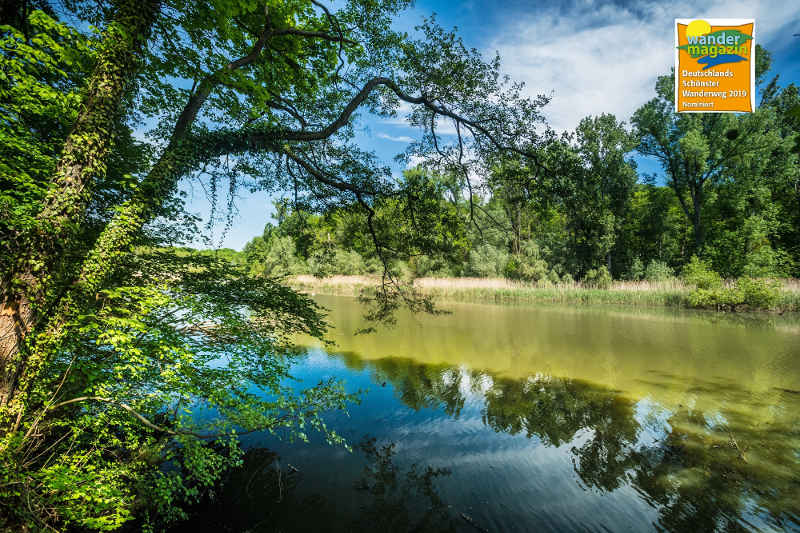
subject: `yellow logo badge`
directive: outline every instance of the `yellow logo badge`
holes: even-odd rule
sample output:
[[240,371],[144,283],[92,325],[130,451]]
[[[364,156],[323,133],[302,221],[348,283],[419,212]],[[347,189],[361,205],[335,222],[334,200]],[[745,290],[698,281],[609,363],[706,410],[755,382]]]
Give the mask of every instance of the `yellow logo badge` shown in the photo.
[[755,108],[755,69],[754,50],[755,44],[754,19],[675,19],[675,100],[677,112],[752,112]]

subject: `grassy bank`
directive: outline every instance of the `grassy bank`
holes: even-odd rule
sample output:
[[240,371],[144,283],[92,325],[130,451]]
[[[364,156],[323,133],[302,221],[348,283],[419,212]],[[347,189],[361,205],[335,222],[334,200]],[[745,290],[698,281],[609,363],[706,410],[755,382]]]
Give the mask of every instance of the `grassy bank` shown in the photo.
[[[466,302],[511,303],[550,303],[601,304],[680,307],[688,307],[688,297],[694,287],[678,279],[659,282],[639,281],[615,281],[609,289],[590,288],[578,283],[540,285],[514,281],[502,278],[418,278],[414,284],[421,292],[444,300]],[[305,292],[319,294],[358,296],[363,288],[373,286],[378,282],[378,278],[369,276],[334,276],[326,278],[317,278],[308,274],[288,278],[291,285]],[[784,280],[777,311],[800,311],[800,280]]]

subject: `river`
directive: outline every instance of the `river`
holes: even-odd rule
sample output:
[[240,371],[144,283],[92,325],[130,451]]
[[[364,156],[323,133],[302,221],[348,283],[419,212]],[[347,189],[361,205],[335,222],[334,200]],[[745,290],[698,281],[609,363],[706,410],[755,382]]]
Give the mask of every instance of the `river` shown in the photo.
[[267,434],[246,436],[245,467],[233,475],[211,507],[195,516],[186,527],[194,531],[520,531],[800,531],[800,328],[797,318],[732,319],[708,313],[630,308],[445,304],[450,314],[435,316],[400,313],[396,327],[363,336],[353,333],[363,326],[361,305],[351,297],[316,297],[330,312],[332,347],[309,341],[293,372],[298,389],[330,377],[342,379],[349,391],[363,390],[362,401],[344,413],[330,413],[327,421],[353,446],[353,452],[326,444],[312,433],[309,443],[283,441]]

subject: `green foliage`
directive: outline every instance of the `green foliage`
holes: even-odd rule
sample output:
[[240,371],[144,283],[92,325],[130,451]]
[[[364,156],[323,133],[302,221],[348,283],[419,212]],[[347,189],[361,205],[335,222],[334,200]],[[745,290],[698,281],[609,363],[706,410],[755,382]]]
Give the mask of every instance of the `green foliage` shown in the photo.
[[[92,69],[96,44],[75,30],[40,11],[35,11],[29,16],[27,31],[31,34],[29,39],[21,31],[8,26],[0,27],[0,128],[0,227],[13,223],[18,229],[33,224],[33,218],[47,189],[50,177],[55,168],[61,145],[77,115],[81,101],[81,93],[86,83],[84,76]],[[9,246],[8,242],[2,242],[3,247]]]
[[720,275],[712,270],[709,263],[701,260],[696,256],[692,256],[691,261],[683,268],[683,277],[686,282],[694,285],[699,289],[714,289],[719,288],[722,284],[722,279]]
[[539,247],[534,241],[527,241],[522,244],[521,252],[510,257],[504,269],[505,276],[512,279],[534,282],[542,280],[547,278],[549,269],[546,261],[542,259]]
[[509,261],[508,253],[488,243],[483,243],[470,250],[468,258],[467,273],[468,275],[480,277],[498,277],[503,275],[505,267]]
[[[335,271],[345,274],[354,275],[367,274],[370,270],[370,266],[365,262],[363,258],[358,252],[351,250],[337,250],[334,257]],[[373,273],[375,265],[372,265]]]
[[412,257],[408,263],[409,267],[413,272],[414,277],[449,277],[453,275],[450,269],[450,265],[446,258],[440,255],[432,256],[423,253],[423,255]]
[[767,208],[761,214],[751,216],[746,219],[741,232],[746,244],[746,251],[742,272],[745,276],[754,277],[762,277],[786,275],[784,267],[786,262],[785,252],[774,249],[770,240],[776,233],[780,223],[776,210]]
[[648,281],[665,281],[674,277],[674,270],[664,262],[653,259],[648,264],[644,273],[644,279]]
[[586,273],[583,279],[583,282],[586,286],[599,289],[609,289],[612,283],[612,279],[607,267],[603,265],[595,269],[589,269]]
[[732,286],[719,286],[708,288],[698,288],[689,294],[688,301],[692,307],[712,309],[736,311],[743,307],[756,310],[766,310],[774,308],[781,299],[780,284],[772,280],[765,279],[739,278]]
[[746,277],[737,280],[737,288],[742,291],[744,303],[748,306],[755,309],[769,309],[774,307],[778,302],[780,298],[780,284],[774,280],[764,279],[755,279]]
[[[776,79],[762,88],[764,96],[756,112],[737,115],[676,113],[674,109],[674,80],[672,76],[663,76],[657,81],[655,98],[634,113],[633,122],[641,138],[638,151],[644,155],[656,157],[661,163],[667,182],[680,206],[680,211],[691,228],[690,252],[710,258],[715,269],[724,276],[777,274],[787,263],[774,249],[776,245],[787,252],[796,245],[795,231],[783,226],[786,222],[798,220],[798,208],[789,190],[798,177],[797,159],[792,152],[797,133],[789,109],[798,101],[796,86],[779,88]],[[762,86],[769,66],[769,54],[758,45],[756,51],[757,78]]]
[[[60,523],[97,530],[112,530],[144,511],[155,528],[183,517],[183,509],[211,490],[227,469],[238,464],[241,457],[237,433],[255,430],[280,431],[289,438],[305,439],[309,427],[321,431],[330,442],[341,443],[340,437],[326,429],[320,414],[327,409],[344,408],[349,397],[337,382],[322,382],[296,395],[284,382],[294,355],[292,339],[297,333],[320,337],[325,327],[316,305],[308,298],[267,279],[252,279],[243,268],[210,254],[145,250],[130,259],[125,269],[136,274],[137,284],[106,289],[98,296],[100,305],[80,317],[80,325],[66,350],[48,367],[36,393],[61,398],[45,405],[38,427],[48,436],[41,440],[19,439],[18,434],[10,434],[3,443],[0,500],[4,513],[24,523],[42,514],[58,515]],[[37,450],[42,453],[36,460],[25,459]],[[162,469],[161,464],[172,464],[178,469]]]
[[294,274],[307,273],[308,269],[305,265],[303,259],[297,256],[294,240],[289,236],[283,236],[273,235],[266,243],[261,237],[257,237],[245,246],[244,254],[252,272],[258,275],[273,277],[280,277]]
[[309,257],[308,262],[310,272],[316,277],[321,278],[329,276],[336,273],[336,248],[334,243],[330,241],[324,241],[313,248]]
[[633,261],[629,270],[628,279],[636,281],[643,279],[645,275],[645,269],[643,264],[640,258],[636,256]]

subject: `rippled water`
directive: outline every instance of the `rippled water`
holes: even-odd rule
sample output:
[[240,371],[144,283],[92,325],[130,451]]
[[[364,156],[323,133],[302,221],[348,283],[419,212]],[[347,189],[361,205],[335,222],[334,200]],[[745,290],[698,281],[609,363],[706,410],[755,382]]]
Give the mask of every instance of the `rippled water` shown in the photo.
[[196,516],[188,527],[193,530],[273,531],[800,531],[800,331],[796,319],[722,320],[707,314],[551,306],[450,305],[451,314],[437,317],[401,315],[396,328],[358,337],[362,310],[354,299],[327,296],[318,300],[332,311],[334,349],[311,344],[294,371],[300,388],[331,376],[342,378],[350,390],[366,389],[362,404],[351,407],[349,415],[331,413],[330,424],[354,445],[353,453],[325,445],[317,435],[310,444],[282,442],[267,436],[249,436],[245,468],[235,473],[212,507]]

